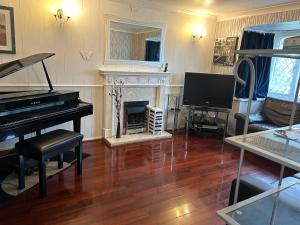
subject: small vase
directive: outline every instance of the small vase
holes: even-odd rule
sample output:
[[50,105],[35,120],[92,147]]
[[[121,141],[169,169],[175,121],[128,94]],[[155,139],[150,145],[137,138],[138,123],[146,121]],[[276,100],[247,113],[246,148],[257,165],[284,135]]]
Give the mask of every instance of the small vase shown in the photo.
[[121,138],[120,125],[120,121],[118,121],[117,125],[116,138]]

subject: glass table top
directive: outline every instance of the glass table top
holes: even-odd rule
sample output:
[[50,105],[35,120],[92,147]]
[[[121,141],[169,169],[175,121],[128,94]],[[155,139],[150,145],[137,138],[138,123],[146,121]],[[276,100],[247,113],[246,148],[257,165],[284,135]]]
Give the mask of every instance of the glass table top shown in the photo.
[[275,189],[254,197],[247,200],[226,208],[217,212],[218,215],[226,222],[231,225],[296,225],[300,225],[300,184],[297,183],[290,186]]
[[[282,137],[275,134],[275,129],[266,131],[254,133],[232,137],[226,138],[226,142],[238,147],[243,148],[248,151],[252,152],[256,154],[294,169],[300,171],[300,142]],[[281,130],[288,128],[280,128]],[[296,126],[299,128],[299,125]]]

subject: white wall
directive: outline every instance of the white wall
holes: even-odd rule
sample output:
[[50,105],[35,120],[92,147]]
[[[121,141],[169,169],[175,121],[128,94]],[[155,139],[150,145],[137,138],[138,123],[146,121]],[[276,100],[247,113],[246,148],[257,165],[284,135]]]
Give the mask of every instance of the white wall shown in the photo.
[[[120,17],[143,22],[158,23],[166,24],[167,28],[165,52],[165,61],[169,63],[169,68],[172,75],[172,84],[183,84],[184,71],[210,72],[216,19],[191,16],[168,11],[146,9],[148,6],[131,10],[129,6],[107,0],[78,0],[80,7],[80,15],[70,20],[64,27],[60,27],[55,21],[49,10],[50,6],[56,0],[1,0],[1,5],[14,6],[15,14],[16,46],[17,51],[16,55],[10,55],[0,54],[0,63],[42,52],[53,52],[57,55],[46,62],[52,81],[57,89],[64,89],[79,90],[82,99],[94,104],[94,115],[83,120],[82,129],[86,138],[102,137],[102,113],[103,89],[102,80],[98,72],[98,68],[103,65],[105,44],[104,14],[111,14]],[[40,84],[47,84],[40,66],[35,66],[26,70],[0,80],[1,89],[24,88],[31,88],[41,89]],[[192,26],[198,23],[205,27],[208,35],[203,40],[193,40],[191,36]],[[90,61],[84,61],[80,55],[79,50],[93,51],[93,55]]]

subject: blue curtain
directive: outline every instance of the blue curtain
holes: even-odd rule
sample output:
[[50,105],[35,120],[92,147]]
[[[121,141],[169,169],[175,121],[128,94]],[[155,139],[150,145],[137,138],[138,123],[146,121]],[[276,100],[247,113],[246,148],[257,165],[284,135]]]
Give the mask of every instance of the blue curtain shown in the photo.
[[[271,62],[271,57],[256,57],[252,59],[254,64],[256,73],[255,87],[254,90],[253,99],[262,98],[268,97],[267,96],[269,86],[269,82]],[[274,33],[261,33],[249,31],[244,31],[240,49],[242,50],[249,49],[273,49],[274,41]],[[237,83],[236,87],[235,96],[238,98],[248,98],[250,85],[250,69],[248,65],[244,61],[240,66],[238,72],[239,76],[247,83],[244,85]]]
[[146,48],[145,61],[160,61],[160,44],[162,43],[155,41],[146,41]]

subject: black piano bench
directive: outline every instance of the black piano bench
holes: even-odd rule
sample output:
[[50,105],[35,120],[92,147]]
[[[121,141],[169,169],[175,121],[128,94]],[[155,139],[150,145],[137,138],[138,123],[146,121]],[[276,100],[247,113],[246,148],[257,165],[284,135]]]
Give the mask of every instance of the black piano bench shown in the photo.
[[47,160],[56,156],[58,157],[58,168],[63,168],[63,152],[67,151],[75,147],[75,152],[77,160],[77,176],[81,175],[82,171],[82,143],[83,135],[81,134],[65,130],[59,129],[41,135],[18,142],[15,146],[16,151],[19,157],[19,189],[25,188],[24,163],[24,157],[34,159],[38,161],[39,173],[39,183],[40,197],[42,198],[47,195],[46,180],[46,172],[45,163]]

